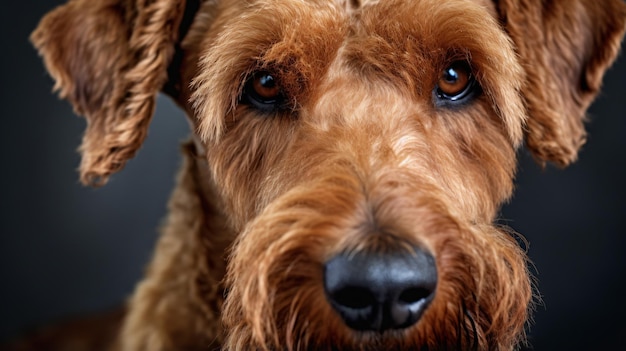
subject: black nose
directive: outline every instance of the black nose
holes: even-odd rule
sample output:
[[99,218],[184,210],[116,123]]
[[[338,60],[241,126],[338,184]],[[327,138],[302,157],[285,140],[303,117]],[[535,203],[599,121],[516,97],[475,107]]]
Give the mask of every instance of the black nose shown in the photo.
[[328,300],[349,327],[361,331],[369,330],[380,331],[406,328],[417,322],[434,296],[437,283],[437,272],[434,259],[428,252],[416,248],[414,252],[394,253],[372,253],[340,254],[327,262],[325,268],[325,288]]

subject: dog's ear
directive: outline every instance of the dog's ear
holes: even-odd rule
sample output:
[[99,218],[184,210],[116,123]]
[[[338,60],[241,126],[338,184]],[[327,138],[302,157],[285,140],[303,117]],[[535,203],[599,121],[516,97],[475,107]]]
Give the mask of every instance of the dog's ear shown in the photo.
[[599,91],[604,73],[616,57],[625,28],[626,16],[626,4],[621,0],[579,0],[557,1],[494,0],[501,22],[515,44],[520,59],[528,74],[523,91],[529,115],[526,136],[526,143],[536,159],[543,164],[548,160],[563,167],[576,160],[579,149],[585,141],[584,123],[586,110]]
[[121,169],[140,147],[147,134],[148,126],[153,114],[157,94],[167,80],[167,69],[173,55],[180,22],[185,8],[185,0],[71,0],[66,4],[57,8],[45,16],[31,36],[31,40],[42,56],[48,70],[56,82],[55,89],[59,91],[59,95],[72,103],[76,113],[86,117],[88,123],[80,150],[83,154],[79,172],[83,184],[103,185],[111,174]]

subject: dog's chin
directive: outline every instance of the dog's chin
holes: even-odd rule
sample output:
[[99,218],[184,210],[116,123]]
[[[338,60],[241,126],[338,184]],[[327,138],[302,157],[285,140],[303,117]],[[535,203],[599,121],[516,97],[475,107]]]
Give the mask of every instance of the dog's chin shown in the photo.
[[[330,337],[326,335],[324,340],[313,334],[307,335],[308,339],[303,338],[292,342],[281,340],[275,344],[249,343],[247,349],[279,351],[285,350],[294,351],[326,350],[339,351],[389,351],[406,350],[429,351],[441,351],[478,350],[482,349],[477,340],[476,330],[463,330],[455,336],[449,334],[445,335],[435,335],[422,333],[419,328],[427,330],[431,328],[414,326],[409,328],[401,330],[386,331],[381,333],[368,331],[364,332],[346,329],[342,330],[335,330],[335,334]],[[233,340],[248,340],[249,336],[232,334],[228,339]],[[228,342],[223,350],[236,350],[240,349],[241,344],[228,345]],[[414,335],[420,335],[421,339],[417,340]]]

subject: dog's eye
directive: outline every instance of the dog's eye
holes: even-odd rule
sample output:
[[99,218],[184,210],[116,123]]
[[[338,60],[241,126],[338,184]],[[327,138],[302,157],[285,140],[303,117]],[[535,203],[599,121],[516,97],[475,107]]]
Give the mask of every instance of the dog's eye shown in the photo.
[[452,102],[461,101],[469,97],[474,90],[474,81],[469,64],[464,61],[456,61],[447,67],[442,71],[438,81],[435,93],[438,99]]
[[277,78],[269,72],[262,71],[252,74],[246,83],[241,98],[242,102],[247,103],[260,110],[269,112],[274,110],[281,105],[284,99],[283,98],[282,90]]

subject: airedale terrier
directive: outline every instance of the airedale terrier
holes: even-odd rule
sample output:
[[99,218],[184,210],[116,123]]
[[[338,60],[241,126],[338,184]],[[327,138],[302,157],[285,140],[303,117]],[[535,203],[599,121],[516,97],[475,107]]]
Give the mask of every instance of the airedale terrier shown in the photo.
[[533,302],[533,289],[525,253],[512,232],[496,223],[499,208],[512,194],[517,152],[523,142],[540,164],[551,162],[563,167],[574,161],[585,139],[584,114],[599,90],[604,73],[618,52],[626,21],[626,5],[620,0],[186,0],[71,0],[44,17],[32,38],[60,92],[88,122],[81,148],[80,178],[85,184],[102,185],[133,156],[146,136],[158,92],[165,91],[186,111],[193,131],[191,141],[184,146],[185,162],[169,206],[169,215],[151,264],[114,329],[105,328],[72,340],[74,348],[136,351],[201,350],[513,350],[522,345]]

